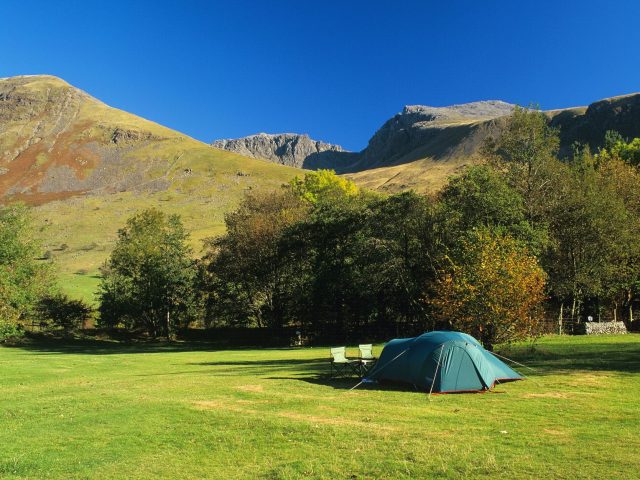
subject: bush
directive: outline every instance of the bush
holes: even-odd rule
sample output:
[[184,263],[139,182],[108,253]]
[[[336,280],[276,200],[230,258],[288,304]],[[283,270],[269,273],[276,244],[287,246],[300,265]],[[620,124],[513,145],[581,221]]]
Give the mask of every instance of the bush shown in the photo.
[[24,336],[24,331],[19,325],[0,320],[0,343],[4,343],[8,341],[13,340],[20,338]]
[[63,294],[55,294],[57,295],[48,296],[42,299],[37,306],[37,314],[40,320],[47,322],[51,322],[54,326],[60,327],[67,331],[81,327],[93,314],[93,308],[86,304],[80,300],[71,299],[67,296]]

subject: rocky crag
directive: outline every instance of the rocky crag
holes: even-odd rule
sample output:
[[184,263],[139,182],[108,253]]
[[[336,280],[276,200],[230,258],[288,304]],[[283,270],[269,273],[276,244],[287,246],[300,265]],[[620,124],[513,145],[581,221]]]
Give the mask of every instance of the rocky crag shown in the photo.
[[210,144],[214,147],[254,158],[258,158],[289,166],[308,169],[325,168],[329,166],[335,166],[347,163],[352,156],[351,152],[344,151],[341,146],[311,139],[308,135],[287,133],[279,134],[272,134],[260,133],[241,138],[217,140]]

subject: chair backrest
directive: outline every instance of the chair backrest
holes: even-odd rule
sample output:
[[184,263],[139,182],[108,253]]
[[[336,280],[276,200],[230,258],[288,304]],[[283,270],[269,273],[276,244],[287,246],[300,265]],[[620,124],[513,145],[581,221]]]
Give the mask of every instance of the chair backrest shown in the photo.
[[374,359],[373,352],[373,345],[371,344],[362,344],[360,345],[359,346],[360,354],[360,358],[363,359]]
[[346,357],[346,347],[335,347],[330,349],[332,360],[335,363],[345,363],[349,361]]

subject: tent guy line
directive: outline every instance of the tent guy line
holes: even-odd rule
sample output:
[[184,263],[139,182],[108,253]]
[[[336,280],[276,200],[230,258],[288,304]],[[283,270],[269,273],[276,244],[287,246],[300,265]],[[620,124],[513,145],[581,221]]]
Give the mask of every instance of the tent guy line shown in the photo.
[[[392,359],[379,369],[380,370],[384,369],[387,366],[393,362],[398,358],[409,350],[409,348],[407,348],[395,357]],[[355,389],[359,386],[366,381],[367,381],[367,378],[365,377],[357,384],[353,387],[348,390],[350,391]]]
[[438,360],[438,361],[431,385],[428,397],[430,402],[431,396],[435,382],[442,357],[442,354],[444,350],[444,346],[440,346],[440,354]]
[[[536,372],[536,370],[523,364],[504,356],[503,356],[491,351],[488,352],[495,356],[506,360],[511,362],[519,366],[521,366],[530,370],[534,372]],[[522,376],[526,376],[524,375],[522,374]]]

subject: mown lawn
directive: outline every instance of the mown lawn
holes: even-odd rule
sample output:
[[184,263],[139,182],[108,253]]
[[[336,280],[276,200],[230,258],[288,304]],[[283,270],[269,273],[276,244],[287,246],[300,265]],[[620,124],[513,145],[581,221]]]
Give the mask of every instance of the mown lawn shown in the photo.
[[538,342],[533,353],[524,345],[500,351],[537,369],[526,381],[499,386],[496,393],[432,396],[408,390],[386,389],[346,389],[356,381],[330,382],[318,375],[327,371],[327,348],[216,351],[200,345],[158,346],[126,346],[115,344],[41,344],[20,348],[0,348],[0,478],[98,478],[102,479],[171,478],[482,478],[639,478],[640,455],[640,335],[602,337],[548,337]]

